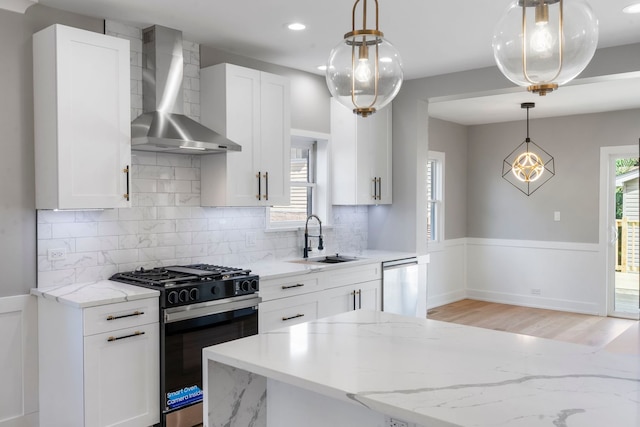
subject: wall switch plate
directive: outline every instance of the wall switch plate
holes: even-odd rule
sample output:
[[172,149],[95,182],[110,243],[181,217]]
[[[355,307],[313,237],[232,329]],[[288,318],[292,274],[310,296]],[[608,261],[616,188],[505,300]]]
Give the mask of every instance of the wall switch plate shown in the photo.
[[49,261],[63,260],[66,259],[66,249],[64,248],[57,248],[55,249],[48,249],[47,253],[47,257]]
[[559,211],[555,211],[554,214],[554,221],[560,221],[561,215],[560,217],[560,213]]

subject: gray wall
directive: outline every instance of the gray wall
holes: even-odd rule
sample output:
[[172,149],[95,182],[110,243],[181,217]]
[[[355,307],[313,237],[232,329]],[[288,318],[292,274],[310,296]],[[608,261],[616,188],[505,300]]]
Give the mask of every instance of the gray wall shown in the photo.
[[324,76],[316,75],[301,71],[264,62],[226,52],[221,50],[201,45],[200,58],[202,68],[221,63],[229,63],[289,77],[291,85],[291,124],[292,128],[325,133],[330,133],[330,96]]
[[445,222],[444,239],[447,240],[467,237],[467,197],[468,127],[438,119],[429,118],[429,150],[445,152],[445,175],[444,180],[445,186],[444,190],[445,196]]
[[34,5],[23,14],[0,10],[0,90],[3,95],[0,99],[0,133],[2,140],[2,154],[0,158],[0,270],[3,274],[0,284],[0,297],[24,294],[36,285],[36,228],[33,125],[32,56],[31,39],[32,34],[54,23],[60,23],[98,32],[103,32],[103,21],[63,12],[40,5]]
[[[526,133],[526,122],[522,121],[469,127],[468,160],[468,208],[467,213],[468,237],[594,243],[598,243],[599,183],[600,146],[636,145],[640,134],[640,109],[537,120],[530,120],[530,135],[533,141],[551,154],[555,160],[556,175],[528,198],[501,177],[502,159],[524,140]],[[554,211],[561,212],[561,222],[554,221]]]
[[[512,88],[513,84],[504,77],[495,66],[487,68],[405,81],[398,95],[393,101],[394,109],[393,128],[394,162],[393,176],[394,184],[393,205],[370,210],[369,225],[369,247],[374,248],[385,248],[423,252],[426,244],[426,233],[423,225],[426,221],[426,204],[419,199],[425,193],[421,170],[426,167],[426,149],[429,145],[429,139],[424,129],[430,125],[426,106],[430,98],[443,96],[462,95],[476,92]],[[580,77],[582,78],[636,71],[640,70],[640,43],[598,50],[590,64]],[[397,228],[385,227],[385,224],[400,224]],[[526,238],[537,239],[536,234],[529,234]],[[474,207],[469,203],[467,207],[468,212]],[[447,158],[447,164],[451,163],[454,159]],[[594,102],[597,102],[597,94],[594,94]],[[474,179],[469,175],[468,180]]]

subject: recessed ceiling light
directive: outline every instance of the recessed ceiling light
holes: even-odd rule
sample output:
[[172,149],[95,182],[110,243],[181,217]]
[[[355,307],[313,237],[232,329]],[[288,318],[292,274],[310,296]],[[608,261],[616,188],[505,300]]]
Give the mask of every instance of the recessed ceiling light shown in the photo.
[[287,28],[293,31],[300,31],[306,29],[306,25],[299,23],[295,22],[297,23],[291,23],[287,25]]
[[321,65],[316,68],[321,71],[326,71],[327,67],[326,65]]
[[640,13],[640,2],[632,4],[631,4],[627,6],[623,9],[623,12],[629,14],[635,14]]

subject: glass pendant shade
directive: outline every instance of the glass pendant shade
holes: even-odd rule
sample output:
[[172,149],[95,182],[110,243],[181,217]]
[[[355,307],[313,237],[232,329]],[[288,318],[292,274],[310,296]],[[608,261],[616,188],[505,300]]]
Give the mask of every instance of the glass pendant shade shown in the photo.
[[498,23],[494,32],[493,41],[494,58],[500,71],[515,84],[526,87],[531,91],[543,95],[570,81],[581,73],[592,59],[598,43],[598,21],[587,2],[583,0],[515,0],[506,11]]
[[535,103],[522,103],[521,108],[527,108],[527,135],[524,141],[519,145],[503,160],[502,177],[523,193],[529,196],[555,175],[555,162],[553,157],[541,147],[534,143],[529,136],[529,109],[534,107]]
[[331,51],[327,64],[326,75],[327,85],[332,96],[338,101],[357,114],[366,117],[389,104],[398,93],[402,84],[403,78],[402,62],[399,54],[393,45],[385,39],[383,33],[377,29],[378,15],[377,0],[375,14],[376,29],[366,29],[367,0],[363,0],[362,29],[355,29],[357,7],[361,0],[356,0],[353,10],[353,31],[344,35],[344,39]]

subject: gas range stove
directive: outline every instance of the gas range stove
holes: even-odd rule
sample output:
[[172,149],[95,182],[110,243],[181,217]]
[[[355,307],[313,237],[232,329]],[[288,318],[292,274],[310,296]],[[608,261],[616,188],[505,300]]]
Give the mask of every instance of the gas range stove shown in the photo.
[[140,268],[134,271],[118,273],[112,276],[109,280],[160,290],[160,308],[176,307],[255,293],[259,290],[259,276],[250,274],[252,270],[206,264],[191,264],[193,265],[161,267],[150,269]]

